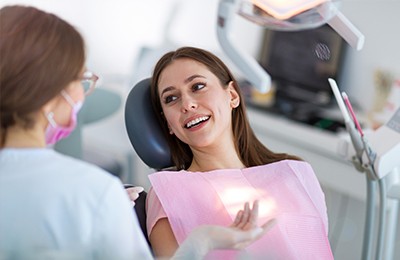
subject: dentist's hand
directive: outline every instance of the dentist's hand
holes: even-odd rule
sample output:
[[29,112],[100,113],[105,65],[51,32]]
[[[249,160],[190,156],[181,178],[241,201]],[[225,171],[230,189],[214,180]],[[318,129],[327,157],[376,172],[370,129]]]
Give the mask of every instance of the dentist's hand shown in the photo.
[[191,260],[203,259],[208,252],[217,249],[243,249],[261,237],[275,225],[276,220],[272,219],[268,221],[260,227],[257,226],[258,214],[258,202],[255,201],[251,210],[248,203],[245,204],[244,209],[239,211],[233,223],[228,227],[209,225],[205,225],[198,227],[192,231],[185,241],[182,243],[172,259],[193,259]]

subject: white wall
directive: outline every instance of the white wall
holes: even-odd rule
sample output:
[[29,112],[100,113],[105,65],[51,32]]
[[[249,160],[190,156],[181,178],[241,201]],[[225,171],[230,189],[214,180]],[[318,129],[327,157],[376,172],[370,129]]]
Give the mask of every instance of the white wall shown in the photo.
[[100,75],[105,82],[112,81],[123,81],[123,78],[130,74],[133,67],[133,62],[140,47],[147,44],[156,45],[161,39],[162,35],[161,30],[173,0],[149,0],[145,1],[131,0],[100,1],[92,0],[73,0],[63,1],[41,0],[0,0],[0,5],[13,4],[24,4],[36,6],[47,11],[55,13],[74,25],[83,35],[86,41],[88,53],[88,67]]
[[345,63],[344,72],[342,85],[347,89],[353,100],[355,100],[366,110],[370,109],[372,103],[374,91],[374,71],[377,69],[384,69],[396,76],[400,80],[400,26],[400,0],[345,0],[342,4],[342,11],[362,32],[365,36],[365,43],[364,48],[360,51],[350,50]]

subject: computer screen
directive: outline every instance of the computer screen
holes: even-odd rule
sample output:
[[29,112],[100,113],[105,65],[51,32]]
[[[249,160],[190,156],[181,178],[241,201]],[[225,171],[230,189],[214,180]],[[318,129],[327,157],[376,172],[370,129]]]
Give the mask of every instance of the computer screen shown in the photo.
[[313,29],[293,32],[265,30],[260,55],[258,60],[260,64],[270,75],[277,88],[277,93],[298,101],[312,102],[318,104],[325,104],[329,103],[332,97],[331,89],[327,79],[330,77],[337,79],[340,75],[341,62],[343,59],[345,45],[342,37],[335,32],[332,28],[327,25]]

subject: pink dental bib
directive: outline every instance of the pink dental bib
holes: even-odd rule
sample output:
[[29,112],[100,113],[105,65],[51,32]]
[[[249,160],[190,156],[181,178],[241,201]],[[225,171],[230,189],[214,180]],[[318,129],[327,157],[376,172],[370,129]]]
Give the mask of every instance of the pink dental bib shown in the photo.
[[[277,224],[262,238],[246,248],[245,252],[232,250],[215,250],[208,255],[208,259],[236,259],[242,257],[254,259],[333,259],[327,235],[328,231],[328,223],[324,195],[310,165],[304,162],[287,160],[266,165],[241,169],[228,169],[205,172],[190,172],[182,171],[176,172],[166,171],[154,173],[149,176],[153,188],[148,195],[158,199],[165,214],[168,218],[179,245],[194,228],[203,224],[213,224],[227,226],[231,224],[238,210],[243,208],[244,202],[258,200],[260,204],[259,213],[259,226],[272,218],[277,218]],[[155,218],[157,214],[152,214],[152,202],[151,199],[148,203],[148,217]],[[156,223],[157,219],[149,219],[147,223]],[[152,196],[151,192],[155,192],[156,196]],[[149,234],[153,226],[149,226]]]

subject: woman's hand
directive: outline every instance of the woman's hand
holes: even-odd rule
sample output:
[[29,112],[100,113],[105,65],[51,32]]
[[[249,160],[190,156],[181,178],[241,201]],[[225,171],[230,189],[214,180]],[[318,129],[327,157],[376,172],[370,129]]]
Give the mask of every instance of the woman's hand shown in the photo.
[[256,199],[253,204],[253,206],[250,210],[249,202],[245,202],[244,209],[238,212],[234,221],[230,226],[230,227],[237,228],[243,230],[248,230],[257,227],[258,214],[259,208],[259,203]]
[[243,209],[238,212],[234,221],[228,228],[220,227],[214,227],[211,231],[210,236],[214,238],[214,249],[243,249],[261,237],[267,232],[275,225],[276,221],[274,218],[264,223],[260,228],[257,224],[258,220],[259,203],[255,200],[251,209],[248,202],[246,202]]
[[129,184],[125,184],[124,186],[129,197],[131,201],[133,206],[135,206],[135,200],[139,197],[139,193],[141,193],[144,189],[143,187],[130,185]]

